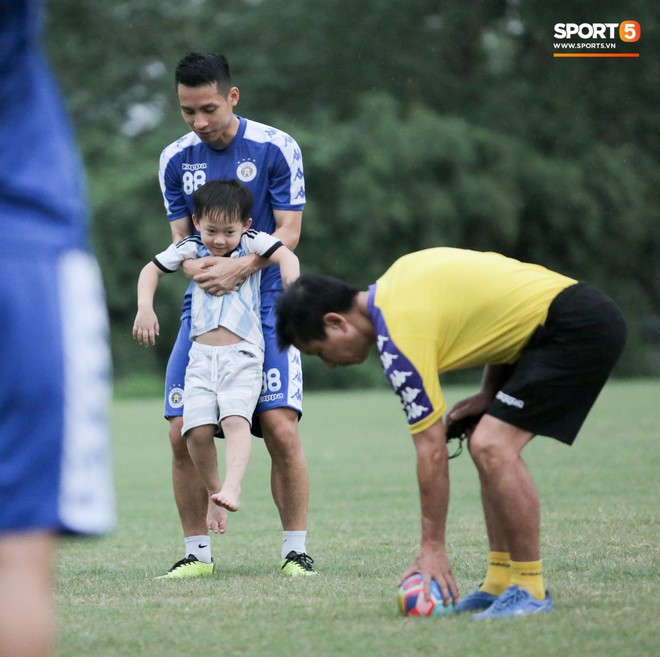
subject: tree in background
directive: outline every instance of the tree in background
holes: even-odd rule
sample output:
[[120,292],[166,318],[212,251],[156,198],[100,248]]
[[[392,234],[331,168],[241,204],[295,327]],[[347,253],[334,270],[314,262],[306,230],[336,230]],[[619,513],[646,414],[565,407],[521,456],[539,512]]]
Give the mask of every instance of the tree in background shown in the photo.
[[[471,2],[378,0],[313,2],[302,0],[149,0],[100,3],[89,0],[60,0],[50,13],[50,49],[78,129],[87,166],[95,215],[94,232],[110,300],[116,370],[120,376],[145,368],[160,372],[178,326],[178,311],[185,280],[174,281],[162,298],[162,351],[142,353],[130,341],[136,275],[144,259],[169,238],[156,177],[159,151],[181,133],[172,70],[182,54],[191,50],[223,51],[233,64],[234,79],[249,101],[237,108],[295,132],[304,150],[308,196],[299,255],[305,271],[321,271],[367,283],[404,252],[441,244],[497,251],[564,271],[607,290],[623,307],[630,325],[630,340],[618,373],[639,375],[660,372],[660,89],[660,56],[652,50],[658,41],[660,6],[640,0],[626,2],[624,17],[618,0],[544,3],[540,0],[476,1]],[[552,60],[555,22],[615,22],[633,18],[643,26],[638,60]],[[333,376],[334,385],[375,380],[357,371]],[[328,376],[311,368],[308,383],[327,384]]]

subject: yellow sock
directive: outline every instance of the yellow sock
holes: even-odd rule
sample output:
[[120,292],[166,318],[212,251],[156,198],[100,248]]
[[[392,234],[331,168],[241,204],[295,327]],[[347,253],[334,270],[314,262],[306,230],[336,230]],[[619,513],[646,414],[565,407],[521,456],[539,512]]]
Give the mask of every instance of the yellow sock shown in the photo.
[[511,578],[510,585],[517,585],[521,588],[527,590],[536,600],[545,600],[546,594],[543,578],[542,567],[542,560],[529,562],[521,562],[511,561]]
[[488,565],[486,576],[479,590],[498,596],[510,586],[511,567],[510,554],[507,552],[489,552]]

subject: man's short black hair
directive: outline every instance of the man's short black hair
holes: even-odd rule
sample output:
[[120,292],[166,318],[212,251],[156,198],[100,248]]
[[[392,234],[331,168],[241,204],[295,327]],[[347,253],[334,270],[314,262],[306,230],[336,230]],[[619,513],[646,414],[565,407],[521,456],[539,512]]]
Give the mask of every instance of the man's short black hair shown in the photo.
[[290,345],[313,340],[323,340],[326,336],[324,322],[324,315],[329,312],[346,313],[353,307],[359,289],[339,279],[327,276],[310,274],[302,276],[288,287],[278,300],[276,307],[277,320],[276,327],[279,349],[285,349]]
[[232,85],[231,74],[229,64],[225,56],[220,54],[191,52],[180,60],[175,70],[175,84],[190,87],[199,87],[216,83],[220,92],[227,93]]

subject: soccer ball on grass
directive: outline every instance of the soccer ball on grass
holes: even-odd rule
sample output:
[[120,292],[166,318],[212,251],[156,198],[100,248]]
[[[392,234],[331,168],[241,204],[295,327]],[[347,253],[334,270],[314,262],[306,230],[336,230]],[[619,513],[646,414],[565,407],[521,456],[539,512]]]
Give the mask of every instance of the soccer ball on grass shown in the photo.
[[431,580],[431,596],[428,600],[424,594],[423,579],[421,574],[415,573],[402,582],[398,591],[398,605],[401,613],[407,616],[417,616],[422,617],[446,615],[453,612],[453,603],[446,607],[444,605],[441,591],[436,581]]

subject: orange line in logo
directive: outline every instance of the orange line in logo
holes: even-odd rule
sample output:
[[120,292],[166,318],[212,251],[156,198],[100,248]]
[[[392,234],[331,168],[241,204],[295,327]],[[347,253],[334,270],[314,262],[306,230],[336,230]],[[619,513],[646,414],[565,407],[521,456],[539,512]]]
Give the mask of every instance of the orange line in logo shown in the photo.
[[611,53],[607,54],[603,53],[553,53],[553,57],[573,57],[571,58],[580,57],[584,58],[587,57],[617,57],[638,58],[640,53]]

